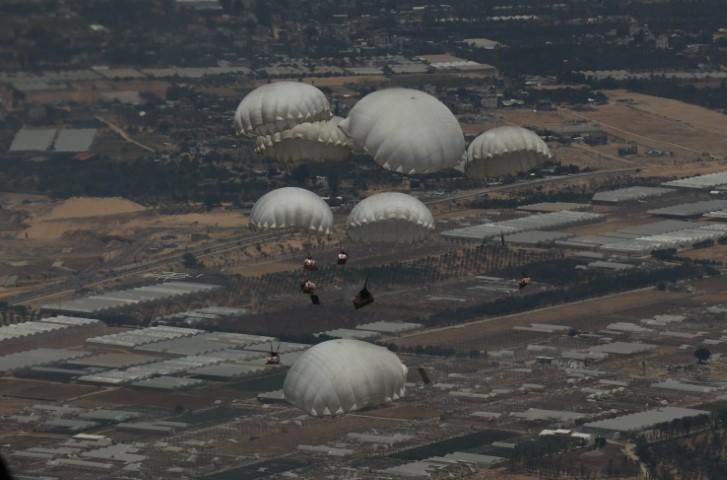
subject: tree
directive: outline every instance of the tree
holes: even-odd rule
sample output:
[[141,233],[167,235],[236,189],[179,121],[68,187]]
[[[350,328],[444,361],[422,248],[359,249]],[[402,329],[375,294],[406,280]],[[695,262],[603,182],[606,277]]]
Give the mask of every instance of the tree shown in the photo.
[[184,267],[188,269],[195,269],[199,268],[203,265],[197,258],[194,254],[188,252],[182,255],[182,262]]
[[698,364],[702,365],[706,363],[709,358],[710,358],[711,354],[710,350],[703,346],[702,346],[695,350],[694,354],[698,361]]

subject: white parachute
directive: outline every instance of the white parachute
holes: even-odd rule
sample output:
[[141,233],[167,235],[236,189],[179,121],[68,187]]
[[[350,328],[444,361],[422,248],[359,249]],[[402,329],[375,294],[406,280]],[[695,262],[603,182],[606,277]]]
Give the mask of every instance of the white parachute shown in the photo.
[[330,234],[333,227],[333,215],[331,209],[325,201],[313,192],[298,187],[284,187],[269,192],[262,196],[254,205],[250,214],[249,225],[252,230],[262,230],[291,228],[299,230],[310,231],[325,234]]
[[352,154],[353,142],[337,127],[344,118],[340,117],[334,117],[329,120],[301,123],[289,129],[267,135],[257,137],[255,151],[280,161],[289,162],[296,162],[304,160],[314,160],[318,161],[333,160],[347,160]]
[[386,169],[409,175],[430,173],[453,167],[460,161],[465,148],[464,136],[458,121],[449,109],[438,100],[427,93],[412,89],[400,88],[388,88],[368,94],[353,107],[348,116],[339,126],[349,136],[353,139],[355,145],[373,157],[376,162]]
[[430,211],[421,201],[407,194],[394,192],[386,192],[373,195],[359,202],[351,211],[347,220],[347,234],[354,241],[369,243],[412,243],[421,241],[429,237],[434,229],[434,220]]
[[339,339],[328,341],[315,345],[301,355],[294,363],[286,375],[283,387],[284,396],[286,400],[313,416],[339,415],[396,400],[404,395],[407,368],[394,353],[385,348],[358,340]]
[[552,157],[547,144],[535,133],[525,128],[514,126],[504,126],[491,129],[479,135],[469,146],[466,153],[465,174],[470,177],[475,178],[497,177],[522,173],[541,165]]
[[268,135],[288,129],[305,122],[312,122],[331,119],[330,105],[324,93],[314,86],[301,82],[281,81],[266,84],[255,89],[246,95],[239,104],[235,113],[234,120],[236,133],[252,136]]

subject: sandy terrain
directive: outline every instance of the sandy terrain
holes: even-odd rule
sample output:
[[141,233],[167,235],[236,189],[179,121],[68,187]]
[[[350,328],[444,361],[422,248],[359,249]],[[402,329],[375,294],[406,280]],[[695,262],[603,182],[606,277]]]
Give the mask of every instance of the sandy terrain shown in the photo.
[[248,224],[248,217],[239,212],[228,212],[214,211],[206,213],[193,213],[177,215],[159,216],[150,222],[150,226],[162,226],[189,225],[189,224],[223,228],[246,227]]
[[606,129],[610,134],[628,141],[633,141],[645,147],[671,151],[679,158],[691,159],[704,154],[710,154],[717,158],[724,158],[727,153],[727,128],[721,129],[716,125],[727,125],[727,116],[712,111],[704,108],[662,98],[621,91],[608,91],[610,103],[598,107],[592,111],[579,112],[565,108],[559,110],[566,118],[591,121]]
[[49,382],[26,379],[9,379],[0,379],[0,391],[2,391],[4,396],[35,400],[41,400],[58,401],[67,400],[82,395],[88,394],[98,390],[98,387],[86,385],[78,385],[52,382],[52,388],[49,388]]
[[121,236],[134,235],[141,230],[150,229],[170,229],[195,227],[226,228],[243,227],[247,225],[247,217],[238,211],[214,211],[206,213],[191,213],[175,215],[160,215],[146,210],[140,205],[122,198],[74,198],[53,206],[48,212],[38,212],[24,223],[29,226],[18,233],[18,237],[39,240],[55,240],[71,232],[88,230],[98,234],[117,235]]
[[724,263],[727,262],[727,245],[715,245],[714,247],[697,249],[692,250],[682,253],[681,256],[692,259],[707,260],[711,260]]
[[93,217],[102,216],[114,215],[144,211],[144,207],[132,201],[119,197],[102,198],[86,197],[75,197],[61,202],[54,206],[50,213],[42,218],[44,221],[51,221],[61,219]]
[[[503,109],[493,112],[492,120],[476,124],[462,125],[465,133],[476,134],[489,128],[504,125],[519,125],[532,127],[551,128],[584,121],[595,123],[604,128],[610,135],[609,145],[591,147],[587,145],[573,144],[566,147],[554,146],[553,153],[563,163],[599,169],[632,166],[642,167],[642,175],[671,176],[685,176],[725,169],[727,156],[727,115],[701,107],[673,100],[619,90],[605,91],[609,98],[609,103],[586,111],[578,111],[568,108],[561,108],[556,111],[536,111],[526,108]],[[639,154],[623,158],[618,156],[618,147],[629,142],[639,145]],[[671,152],[672,156],[647,156],[645,152],[651,148]]]
[[[702,131],[711,132],[724,137],[727,133],[727,115],[695,105],[675,100],[630,92],[622,90],[614,90],[605,92],[612,101],[633,101],[632,107],[659,116],[666,119],[675,120]],[[723,139],[722,145],[727,145],[727,139]]]

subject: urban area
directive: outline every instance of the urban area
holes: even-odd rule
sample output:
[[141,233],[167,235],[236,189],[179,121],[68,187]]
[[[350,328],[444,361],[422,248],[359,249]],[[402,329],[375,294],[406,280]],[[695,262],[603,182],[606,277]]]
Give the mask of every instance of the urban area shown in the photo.
[[445,3],[400,0],[2,0],[0,15],[0,457],[15,480],[259,480],[268,479],[727,480],[727,18],[724,0],[455,0]]

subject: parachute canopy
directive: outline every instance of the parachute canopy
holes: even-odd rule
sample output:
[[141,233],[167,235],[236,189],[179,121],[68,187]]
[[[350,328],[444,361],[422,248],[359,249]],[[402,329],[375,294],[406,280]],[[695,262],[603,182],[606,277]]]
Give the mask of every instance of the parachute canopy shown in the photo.
[[505,126],[488,130],[474,139],[467,149],[465,165],[465,174],[470,177],[477,178],[497,177],[522,173],[541,165],[552,157],[547,144],[535,133],[525,128],[514,126]]
[[371,155],[375,161],[386,169],[405,174],[421,174],[434,172],[452,167],[459,162],[465,149],[465,143],[463,133],[457,120],[449,109],[437,99],[426,93],[414,89],[390,88],[370,93],[356,103],[345,120],[340,124],[340,128],[353,139],[355,145]]
[[255,89],[246,95],[237,107],[234,118],[235,129],[237,134],[253,135],[268,135],[291,128],[300,123],[331,119],[330,105],[323,92],[311,85],[301,82],[281,81],[266,84]]
[[430,211],[421,201],[407,194],[394,192],[386,192],[373,195],[359,202],[352,210],[347,219],[347,229],[349,237],[355,241],[370,243],[374,242],[391,243],[413,243],[423,240],[429,236],[434,229],[434,220]]
[[304,160],[345,160],[350,157],[352,151],[353,143],[337,126],[344,119],[340,117],[334,117],[330,120],[301,123],[289,129],[267,135],[257,137],[256,152],[280,161],[293,162]]
[[329,234],[333,226],[333,214],[327,203],[313,192],[298,187],[284,187],[269,192],[262,196],[254,205],[250,214],[249,225],[252,230],[262,230],[292,228]]
[[286,400],[313,416],[339,415],[396,400],[404,395],[407,370],[398,357],[387,349],[360,340],[338,339],[317,344],[302,354],[294,363],[288,372],[284,382],[283,389]]

